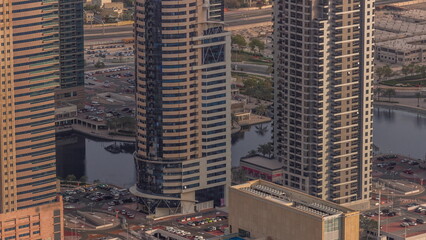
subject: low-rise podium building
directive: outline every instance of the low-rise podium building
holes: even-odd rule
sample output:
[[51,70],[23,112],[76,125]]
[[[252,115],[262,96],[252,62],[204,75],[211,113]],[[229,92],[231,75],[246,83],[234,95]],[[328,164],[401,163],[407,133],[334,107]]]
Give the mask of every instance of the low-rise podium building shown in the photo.
[[242,237],[249,237],[255,239],[284,240],[291,240],[295,239],[300,240],[359,240],[359,212],[319,198],[288,188],[262,180],[258,180],[231,187],[229,193],[229,218],[230,232],[237,233]]

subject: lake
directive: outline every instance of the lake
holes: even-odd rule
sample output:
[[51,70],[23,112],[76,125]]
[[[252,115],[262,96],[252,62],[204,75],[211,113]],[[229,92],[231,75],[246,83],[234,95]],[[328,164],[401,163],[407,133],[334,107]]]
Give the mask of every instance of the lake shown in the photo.
[[[79,178],[83,176],[87,177],[89,181],[98,180],[102,182],[114,184],[125,187],[129,187],[135,183],[135,174],[134,163],[132,153],[132,147],[126,146],[122,146],[123,152],[114,154],[107,151],[105,147],[115,144],[119,146],[124,143],[96,139],[75,133],[65,134],[61,134],[57,139],[57,168],[58,176],[64,178],[69,175],[72,174]],[[376,107],[374,118],[374,144],[379,148],[377,152],[382,153],[396,153],[418,158],[424,158],[426,153],[426,116],[399,110],[391,110],[385,107]],[[261,144],[271,141],[272,131],[271,123],[248,127],[237,133],[232,135],[232,166],[238,166],[240,158],[246,155],[250,150],[255,149]]]

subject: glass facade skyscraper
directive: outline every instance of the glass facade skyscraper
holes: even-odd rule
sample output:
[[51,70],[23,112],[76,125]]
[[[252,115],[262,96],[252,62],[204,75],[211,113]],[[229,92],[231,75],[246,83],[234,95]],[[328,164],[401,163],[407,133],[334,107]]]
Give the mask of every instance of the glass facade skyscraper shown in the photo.
[[226,200],[226,187],[230,181],[230,120],[230,33],[224,31],[223,16],[223,3],[219,1],[208,2],[200,0],[181,1],[137,0],[136,5],[136,34],[137,118],[138,129],[135,161],[137,172],[137,183],[130,191],[139,197],[140,208],[147,213],[157,216],[161,216],[180,213],[190,213],[203,208],[223,205]]
[[60,60],[60,84],[55,92],[55,96],[57,105],[61,105],[63,103],[70,103],[75,104],[81,107],[84,105],[85,96],[84,91],[84,33],[83,10],[83,0],[59,0],[59,14]]

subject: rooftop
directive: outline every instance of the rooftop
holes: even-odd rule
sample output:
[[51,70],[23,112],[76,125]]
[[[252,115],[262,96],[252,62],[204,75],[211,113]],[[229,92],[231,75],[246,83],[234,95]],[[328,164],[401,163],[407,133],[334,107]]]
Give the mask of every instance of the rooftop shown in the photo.
[[240,162],[245,163],[247,163],[258,166],[258,167],[265,168],[271,170],[276,170],[281,169],[283,165],[278,160],[274,159],[270,159],[262,156],[257,155],[255,156],[244,158],[241,159]]
[[263,180],[254,180],[256,181],[251,181],[244,184],[233,186],[230,188],[250,194],[256,197],[268,200],[282,205],[282,207],[290,207],[302,212],[318,217],[323,218],[330,216],[337,216],[346,213],[355,213],[356,211],[350,209],[328,201],[323,200],[319,198],[311,196],[307,194]]
[[426,35],[418,35],[420,36],[409,37],[401,39],[389,40],[390,41],[380,42],[376,44],[377,46],[383,48],[392,49],[396,51],[403,51],[401,52],[416,50],[425,50],[426,48]]

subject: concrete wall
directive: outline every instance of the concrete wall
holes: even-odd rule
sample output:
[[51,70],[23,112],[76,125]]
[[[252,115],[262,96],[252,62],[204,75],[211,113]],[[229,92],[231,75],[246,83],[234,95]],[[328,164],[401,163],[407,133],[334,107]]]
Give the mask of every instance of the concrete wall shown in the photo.
[[277,203],[264,199],[253,197],[249,194],[231,188],[229,198],[229,223],[232,233],[237,233],[242,229],[250,232],[252,238],[268,237],[272,240],[282,240],[284,235],[286,239],[309,240],[318,240],[323,239],[322,219],[297,211],[296,209],[286,208]]
[[[330,240],[325,237],[324,228],[324,221],[321,217],[303,212],[293,207],[284,205],[280,203],[264,198],[257,197],[247,192],[243,192],[233,188],[229,188],[229,222],[231,233],[238,233],[240,229],[250,232],[250,238],[264,238],[272,240],[294,239],[301,240]],[[359,240],[359,212],[351,212],[349,213],[344,213],[341,219],[341,239],[346,240]]]
[[[58,198],[58,202],[55,202],[37,207],[30,208],[7,213],[1,214],[0,217],[0,230],[3,232],[2,239],[9,237],[16,236],[16,239],[24,239],[18,235],[29,234],[25,238],[32,239],[55,240],[60,240],[64,239],[63,224],[63,209],[62,198]],[[5,231],[5,229],[10,229],[14,228],[13,230]]]

